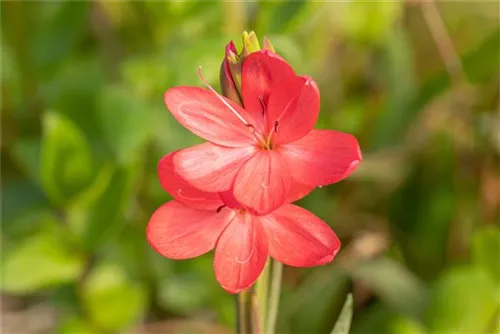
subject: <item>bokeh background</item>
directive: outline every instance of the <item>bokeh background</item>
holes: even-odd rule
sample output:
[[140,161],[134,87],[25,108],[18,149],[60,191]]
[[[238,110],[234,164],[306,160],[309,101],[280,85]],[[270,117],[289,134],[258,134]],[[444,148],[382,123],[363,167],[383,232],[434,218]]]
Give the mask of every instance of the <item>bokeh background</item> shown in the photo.
[[174,120],[162,103],[165,89],[179,85],[201,85],[195,71],[200,64],[208,81],[218,88],[218,74],[226,43],[233,38],[239,49],[242,30],[255,30],[259,37],[266,36],[299,73],[311,75],[318,82],[321,93],[321,115],[317,127],[349,132],[358,136],[365,159],[350,179],[317,190],[299,203],[330,223],[344,243],[336,261],[324,267],[311,269],[286,268],[278,324],[281,333],[329,333],[349,290],[355,292],[353,333],[499,333],[500,291],[500,245],[499,218],[500,187],[499,56],[499,2],[439,2],[424,8],[417,1],[341,2],[197,2],[193,1],[117,2],[24,2],[1,2],[2,109],[1,120],[2,322],[3,333],[230,333],[235,322],[234,301],[214,280],[211,254],[189,261],[170,261],[154,253],[145,241],[145,226],[153,210],[170,199],[157,182],[156,163],[166,153],[201,142]]

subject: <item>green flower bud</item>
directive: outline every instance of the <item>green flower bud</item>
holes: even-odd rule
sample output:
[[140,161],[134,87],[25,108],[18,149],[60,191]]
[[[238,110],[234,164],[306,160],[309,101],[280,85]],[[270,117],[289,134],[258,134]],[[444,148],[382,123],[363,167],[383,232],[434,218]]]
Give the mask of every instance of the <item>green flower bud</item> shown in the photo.
[[[242,50],[238,55],[234,42],[230,41],[225,48],[225,56],[221,65],[220,76],[220,82],[222,95],[243,106],[243,103],[241,93],[241,72],[243,61],[248,55],[261,49],[257,36],[253,31],[250,32],[244,31],[242,35],[242,39],[243,45]],[[268,38],[264,37],[263,42],[263,49],[276,53],[275,50]]]

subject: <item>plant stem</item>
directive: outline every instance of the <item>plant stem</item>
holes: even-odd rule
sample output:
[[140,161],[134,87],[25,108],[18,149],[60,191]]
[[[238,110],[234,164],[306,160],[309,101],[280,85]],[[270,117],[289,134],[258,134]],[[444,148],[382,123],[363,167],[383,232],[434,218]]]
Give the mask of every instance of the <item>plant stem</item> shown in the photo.
[[236,316],[237,320],[236,324],[237,334],[253,334],[252,325],[252,303],[251,292],[249,290],[236,294]]
[[421,3],[421,8],[423,17],[427,24],[432,37],[437,48],[443,60],[450,77],[454,81],[461,82],[465,80],[466,77],[462,66],[460,57],[456,51],[445,24],[435,3],[434,0],[430,0]]
[[264,333],[267,334],[274,334],[275,330],[278,312],[280,297],[281,286],[283,265],[279,262],[275,260],[271,260],[272,267],[271,278],[271,282],[269,300],[267,320]]
[[258,328],[262,331],[264,331],[267,317],[267,312],[269,301],[269,290],[271,259],[269,258],[261,275],[257,281],[256,286],[256,306],[258,309],[258,322],[257,320]]

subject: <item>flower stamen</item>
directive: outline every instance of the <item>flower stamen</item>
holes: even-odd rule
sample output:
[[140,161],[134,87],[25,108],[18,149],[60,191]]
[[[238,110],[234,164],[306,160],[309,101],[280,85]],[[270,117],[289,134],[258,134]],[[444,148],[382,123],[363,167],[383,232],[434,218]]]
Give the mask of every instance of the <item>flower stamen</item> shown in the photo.
[[262,115],[264,116],[266,113],[266,106],[263,100],[263,98],[260,94],[258,97],[261,104],[262,110]]
[[212,93],[214,93],[217,98],[235,115],[245,126],[249,126],[250,125],[242,116],[242,115],[237,112],[224,98],[220,96],[214,88],[212,88],[204,78],[201,72],[201,66],[200,66],[197,71],[198,75],[199,78]]

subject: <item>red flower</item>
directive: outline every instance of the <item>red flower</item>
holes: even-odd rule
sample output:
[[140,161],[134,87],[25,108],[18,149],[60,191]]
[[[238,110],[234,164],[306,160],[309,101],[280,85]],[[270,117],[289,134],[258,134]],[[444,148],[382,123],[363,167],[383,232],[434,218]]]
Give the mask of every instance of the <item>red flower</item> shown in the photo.
[[291,67],[278,56],[268,51],[260,51],[250,54],[245,60],[242,67],[242,97],[245,108],[216,93],[209,85],[207,89],[186,86],[171,88],[165,94],[165,103],[175,118],[188,129],[209,142],[182,150],[174,158],[175,170],[195,187],[208,192],[222,192],[231,190],[237,201],[261,214],[269,213],[287,202],[290,190],[298,184],[308,187],[309,191],[316,187],[338,182],[348,176],[356,167],[362,158],[357,139],[352,135],[330,130],[312,130],[319,114],[319,93],[315,82],[310,78],[296,75]]
[[154,212],[147,226],[147,238],[152,247],[160,254],[171,259],[187,259],[196,257],[215,249],[214,265],[216,278],[223,288],[233,294],[250,287],[260,275],[269,256],[287,265],[298,267],[307,267],[325,264],[333,260],[340,247],[340,241],[328,225],[308,211],[292,204],[286,204],[270,214],[259,216],[253,214],[241,206],[229,192],[220,194],[203,192],[193,187],[175,173],[173,162],[181,151],[177,151],[164,157],[158,165],[159,178],[163,188],[173,196],[174,200],[163,205]]

